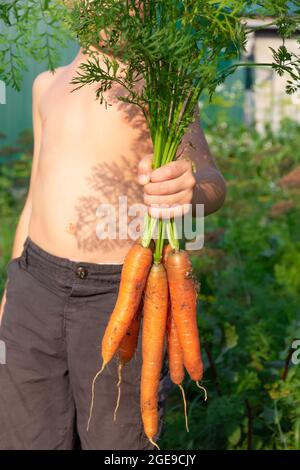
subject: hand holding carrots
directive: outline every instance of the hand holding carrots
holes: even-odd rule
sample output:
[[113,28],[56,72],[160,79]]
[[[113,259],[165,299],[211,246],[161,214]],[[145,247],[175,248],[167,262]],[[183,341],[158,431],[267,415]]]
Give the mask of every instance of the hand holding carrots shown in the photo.
[[155,170],[152,170],[152,156],[146,156],[140,161],[138,169],[138,182],[144,186],[144,202],[149,208],[149,214],[153,217],[167,219],[174,217],[179,217],[188,212],[188,208],[184,206],[191,204],[193,197],[193,193],[196,181],[193,171],[192,162],[186,159],[181,159],[174,161]]

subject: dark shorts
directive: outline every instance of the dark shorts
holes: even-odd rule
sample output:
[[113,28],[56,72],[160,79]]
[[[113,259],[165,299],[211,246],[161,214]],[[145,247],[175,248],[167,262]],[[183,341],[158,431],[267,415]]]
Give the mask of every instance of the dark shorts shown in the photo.
[[[6,347],[6,365],[0,365],[0,450],[79,449],[131,450],[152,448],[144,434],[140,411],[139,389],[141,369],[141,345],[139,340],[136,356],[124,367],[120,404],[116,423],[112,418],[117,399],[117,359],[112,360],[96,383],[94,410],[89,432],[86,431],[90,405],[92,380],[101,365],[100,345],[102,336],[115,303],[120,281],[121,265],[105,265],[84,262],[79,263],[51,255],[27,238],[21,256],[11,261],[8,266],[7,298],[0,329],[0,339]],[[171,386],[165,361],[162,374],[159,397],[160,431],[162,426],[164,404]]]

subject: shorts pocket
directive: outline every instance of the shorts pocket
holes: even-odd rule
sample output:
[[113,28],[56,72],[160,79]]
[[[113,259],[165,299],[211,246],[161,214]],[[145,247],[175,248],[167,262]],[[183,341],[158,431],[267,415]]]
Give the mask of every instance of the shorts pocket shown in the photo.
[[23,282],[22,280],[19,280],[20,262],[21,256],[11,259],[7,265],[7,272],[6,295],[6,301],[4,305],[2,318],[1,321],[1,332],[3,335],[3,327],[7,326],[8,318],[15,317],[16,312],[18,311],[23,302],[18,303],[17,299],[19,294],[20,286],[22,286]]
[[9,261],[6,268],[7,272],[7,275],[9,275],[10,270],[13,266],[18,265],[19,265],[19,262],[21,258],[21,256],[14,258]]

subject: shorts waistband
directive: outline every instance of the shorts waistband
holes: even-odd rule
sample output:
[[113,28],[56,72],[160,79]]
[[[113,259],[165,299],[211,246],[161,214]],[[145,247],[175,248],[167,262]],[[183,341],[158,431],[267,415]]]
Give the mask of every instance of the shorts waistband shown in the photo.
[[21,257],[21,261],[27,264],[39,264],[48,265],[50,269],[52,268],[56,270],[64,270],[76,273],[80,278],[102,275],[120,275],[123,265],[121,264],[102,264],[83,261],[73,261],[67,258],[57,256],[48,252],[35,243],[30,237],[27,237],[24,243]]

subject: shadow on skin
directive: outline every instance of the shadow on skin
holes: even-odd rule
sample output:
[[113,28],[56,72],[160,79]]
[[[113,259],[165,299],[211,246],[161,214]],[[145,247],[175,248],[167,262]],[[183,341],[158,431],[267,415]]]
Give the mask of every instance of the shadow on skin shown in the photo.
[[[77,242],[78,248],[85,252],[91,252],[101,250],[111,251],[118,247],[132,246],[132,239],[124,240],[119,239],[117,234],[117,239],[99,239],[96,231],[98,223],[100,226],[104,216],[97,214],[97,210],[100,204],[110,204],[115,208],[116,216],[116,224],[117,233],[118,235],[120,226],[119,209],[119,196],[127,196],[128,209],[133,204],[143,204],[143,190],[137,181],[137,174],[138,164],[141,158],[148,154],[152,153],[153,149],[147,125],[141,110],[137,107],[131,104],[121,102],[115,97],[122,94],[122,89],[119,85],[114,87],[108,94],[108,100],[112,106],[117,106],[123,118],[129,127],[133,128],[138,131],[137,136],[133,141],[131,147],[131,157],[123,155],[115,161],[96,164],[91,169],[91,173],[87,180],[87,185],[89,192],[78,199],[76,206],[77,220],[71,231]],[[128,217],[128,224],[134,217]]]

